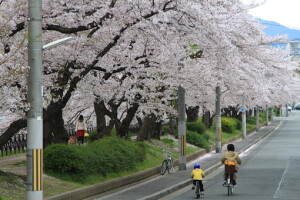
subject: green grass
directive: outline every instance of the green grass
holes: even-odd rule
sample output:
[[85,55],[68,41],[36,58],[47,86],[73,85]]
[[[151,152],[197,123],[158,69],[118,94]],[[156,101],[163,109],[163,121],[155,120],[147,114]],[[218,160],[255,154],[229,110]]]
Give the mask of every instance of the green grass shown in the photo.
[[162,142],[169,145],[169,146],[173,146],[174,148],[175,145],[173,140],[172,139],[164,138],[160,140]]
[[26,150],[24,151],[21,150],[20,153],[17,151],[16,153],[13,151],[8,151],[6,155],[6,152],[3,153],[3,155],[2,157],[2,154],[0,154],[0,158],[3,157],[9,156],[13,156],[18,155],[18,154],[23,154],[27,152]]

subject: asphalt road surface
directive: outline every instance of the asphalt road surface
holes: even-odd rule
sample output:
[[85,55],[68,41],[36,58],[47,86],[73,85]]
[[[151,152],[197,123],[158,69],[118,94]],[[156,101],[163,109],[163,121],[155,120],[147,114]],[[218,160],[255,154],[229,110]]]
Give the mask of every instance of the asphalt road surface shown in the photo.
[[[204,183],[205,195],[200,197],[207,200],[211,199],[216,200],[232,199],[233,200],[269,200],[273,199],[284,200],[300,200],[300,111],[293,111],[290,117],[283,122],[281,126],[263,140],[241,155],[242,163],[237,174],[237,183],[238,187],[233,189],[233,196],[227,196],[227,188],[222,187],[223,179],[223,173],[224,167],[220,168],[208,176],[204,178]],[[166,200],[173,199],[181,200],[190,199],[196,199],[196,196],[190,185],[160,199]]]

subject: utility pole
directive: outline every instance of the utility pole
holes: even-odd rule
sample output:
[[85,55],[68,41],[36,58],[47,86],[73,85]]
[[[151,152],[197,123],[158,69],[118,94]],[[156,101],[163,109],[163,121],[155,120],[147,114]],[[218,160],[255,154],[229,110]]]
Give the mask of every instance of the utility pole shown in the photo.
[[29,17],[28,18],[28,32],[29,36],[28,47],[28,64],[30,68],[29,70],[28,83],[28,98],[27,100],[30,106],[27,116],[27,126],[28,130],[27,143],[27,189],[26,196],[27,200],[43,200],[43,101],[42,94],[43,96],[42,81],[42,0],[28,0]]
[[269,122],[268,108],[268,105],[266,105],[266,126],[268,126]]
[[259,130],[259,107],[257,104],[256,109],[256,132],[260,131]]
[[271,109],[271,122],[275,121],[274,120],[274,106],[272,106]]
[[186,170],[186,133],[185,114],[185,90],[183,87],[179,86],[178,91],[178,138],[179,146],[178,150],[179,156],[179,170]]
[[247,135],[246,137],[246,108],[245,97],[243,94],[242,99],[242,109],[243,107],[242,116],[242,138],[245,139],[246,139]]
[[55,41],[43,46],[42,37],[42,0],[28,0],[28,11],[29,15],[28,20],[28,60],[29,69],[28,84],[28,95],[27,100],[30,106],[30,108],[27,114],[27,127],[28,131],[27,142],[27,178],[26,182],[27,186],[26,195],[27,200],[43,200],[43,99],[42,76],[42,72],[43,68],[42,63],[42,56],[43,50],[51,49],[72,39],[72,37],[68,37]]
[[220,88],[219,84],[216,88],[216,117],[215,115],[216,127],[215,131],[216,133],[216,153],[220,153],[221,151],[222,134],[221,125],[221,101],[220,103],[221,95]]

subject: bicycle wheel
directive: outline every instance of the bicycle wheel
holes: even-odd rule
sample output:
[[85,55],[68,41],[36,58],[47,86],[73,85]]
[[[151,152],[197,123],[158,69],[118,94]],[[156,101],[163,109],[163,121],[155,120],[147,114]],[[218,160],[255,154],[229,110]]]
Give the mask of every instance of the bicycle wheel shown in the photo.
[[169,174],[174,172],[173,161],[173,159],[169,159],[167,164],[168,168],[168,172]]
[[197,181],[196,188],[196,198],[199,199],[200,197],[200,186],[198,182]]
[[167,168],[168,162],[167,164],[167,160],[164,160],[161,166],[161,170],[160,174],[162,175],[165,174]]

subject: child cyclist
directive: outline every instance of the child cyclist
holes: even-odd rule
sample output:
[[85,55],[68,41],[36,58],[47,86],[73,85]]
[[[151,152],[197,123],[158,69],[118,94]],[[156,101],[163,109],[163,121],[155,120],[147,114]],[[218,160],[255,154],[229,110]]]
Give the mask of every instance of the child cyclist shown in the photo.
[[[221,159],[221,162],[226,165],[231,165],[233,162],[234,167],[233,174],[233,178],[232,182],[233,186],[236,186],[236,177],[237,167],[236,169],[237,164],[241,165],[241,160],[237,153],[235,152],[235,148],[233,144],[228,144],[227,147],[228,152],[225,153]],[[226,183],[226,176],[228,172],[226,172],[226,168],[225,166],[224,180],[223,187]]]
[[200,190],[200,191],[203,196],[204,192],[202,180],[205,175],[203,171],[200,168],[200,166],[197,162],[194,166],[194,169],[191,174],[191,178],[193,179],[193,183],[194,187],[193,185],[192,189],[195,189],[195,186],[197,181],[199,182]]

